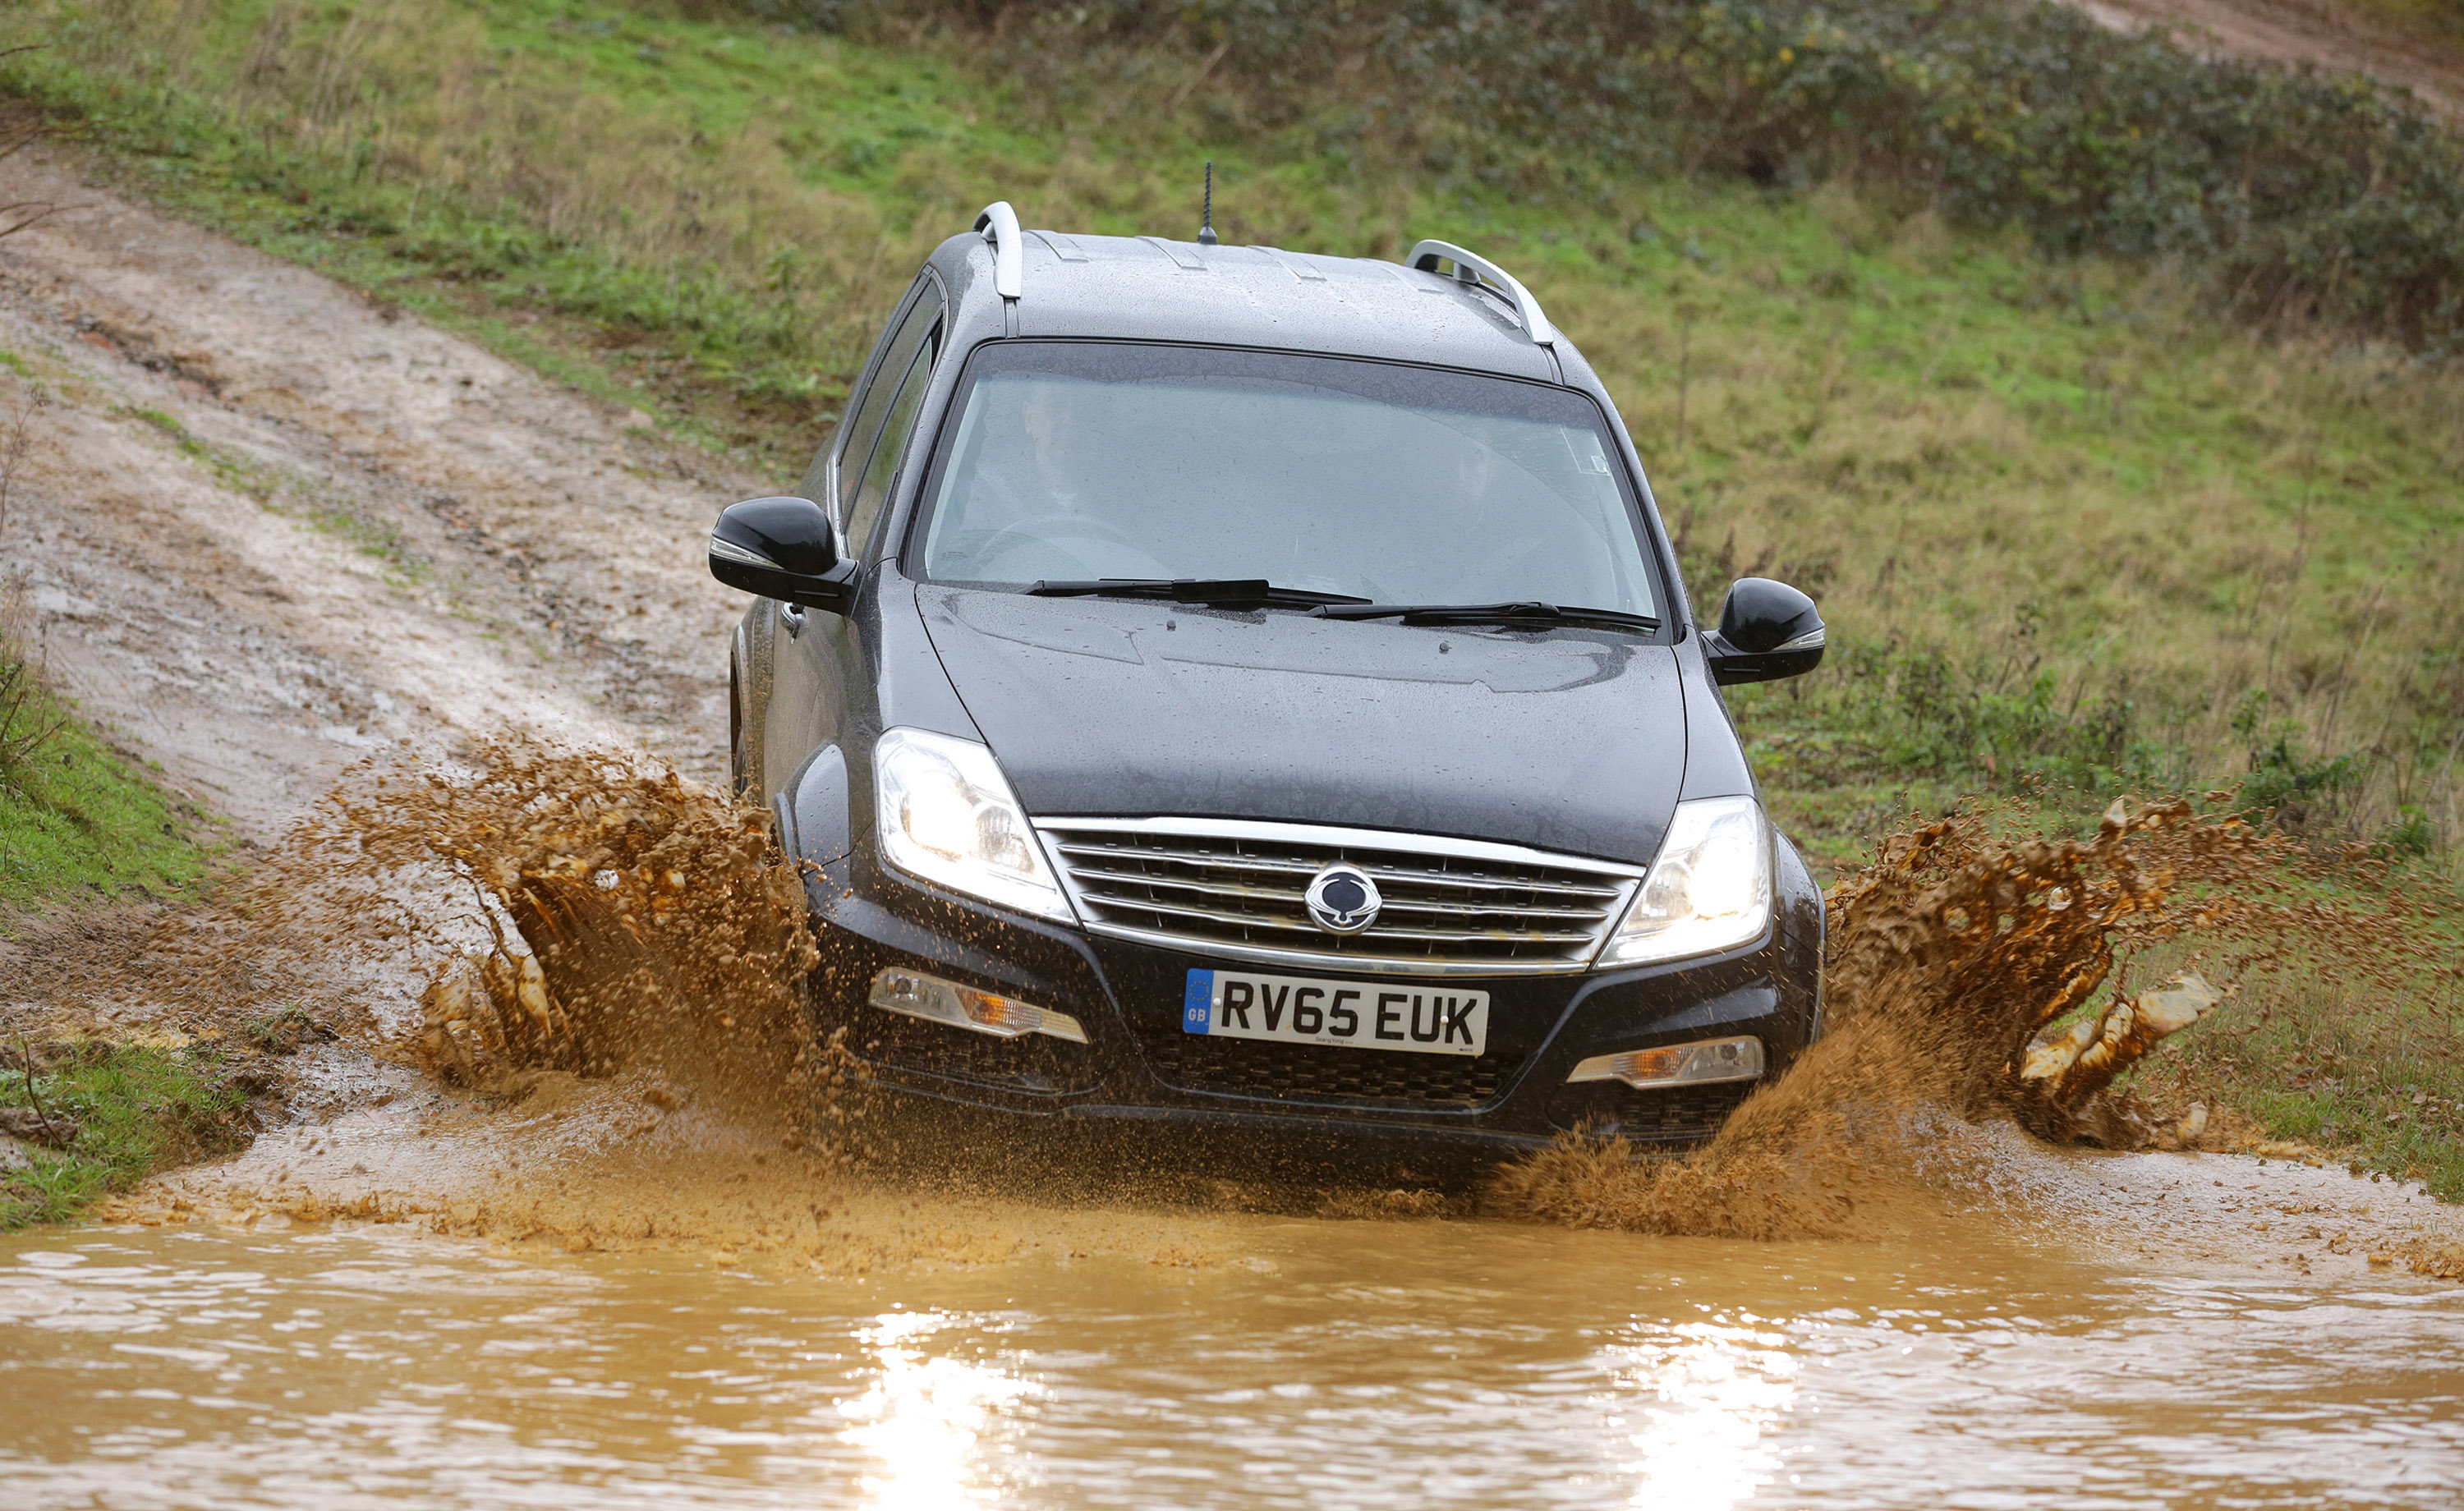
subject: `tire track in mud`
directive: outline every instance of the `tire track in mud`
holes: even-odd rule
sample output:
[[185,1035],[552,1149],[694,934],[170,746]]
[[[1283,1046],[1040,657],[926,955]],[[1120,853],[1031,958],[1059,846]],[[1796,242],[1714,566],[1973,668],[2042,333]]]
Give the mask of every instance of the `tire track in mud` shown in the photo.
[[741,604],[703,572],[694,545],[721,505],[759,489],[751,475],[645,437],[640,424],[311,274],[78,182],[63,160],[0,164],[0,196],[70,207],[0,244],[0,342],[27,368],[0,400],[28,414],[31,449],[15,480],[0,555],[24,574],[52,673],[134,752],[161,762],[172,784],[231,818],[244,838],[264,841],[299,815],[347,761],[390,744],[473,737],[504,726],[655,751],[688,775],[715,776],[725,738],[724,634]]

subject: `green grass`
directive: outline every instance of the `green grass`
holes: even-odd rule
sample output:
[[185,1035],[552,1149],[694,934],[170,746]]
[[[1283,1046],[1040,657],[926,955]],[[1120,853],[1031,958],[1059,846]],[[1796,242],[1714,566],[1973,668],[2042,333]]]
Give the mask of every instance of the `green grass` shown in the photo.
[[11,919],[61,901],[139,895],[170,898],[188,892],[202,881],[209,858],[210,823],[197,809],[169,796],[79,719],[68,702],[37,685],[7,732],[21,737],[50,729],[49,736],[0,764],[0,929]]
[[2163,1106],[2178,1106],[2200,1096],[2254,1118],[2272,1138],[2310,1143],[2367,1170],[2423,1180],[2439,1199],[2464,1203],[2464,1043],[2454,982],[2428,978],[2398,994],[2352,986],[2327,969],[2252,981],[2234,1001],[2178,1039],[2136,1075],[2135,1085]]
[[0,1072],[0,1106],[32,1108],[76,1120],[77,1135],[62,1150],[33,1150],[28,1169],[0,1171],[0,1232],[76,1219],[102,1195],[129,1188],[158,1168],[223,1151],[240,1142],[233,1116],[246,1103],[245,1093],[225,1082],[212,1059],[188,1049],[91,1043],[55,1046],[35,1058],[49,1064],[29,1081],[13,1043],[3,1056],[10,1068]]

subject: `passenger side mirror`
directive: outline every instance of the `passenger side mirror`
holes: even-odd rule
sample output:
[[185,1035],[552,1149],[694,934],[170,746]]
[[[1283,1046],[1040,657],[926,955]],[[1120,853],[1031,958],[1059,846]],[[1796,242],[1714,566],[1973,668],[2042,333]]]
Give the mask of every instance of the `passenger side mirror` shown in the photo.
[[853,602],[856,562],[839,558],[834,529],[822,506],[803,497],[774,496],[744,501],[725,509],[714,529],[709,543],[709,566],[714,579],[740,590],[807,607],[845,614]]
[[1803,674],[1818,666],[1825,650],[1827,630],[1812,599],[1787,584],[1767,579],[1748,578],[1735,581],[1727,597],[1718,630],[1705,634],[1706,656],[1715,683],[1726,686],[1774,680]]

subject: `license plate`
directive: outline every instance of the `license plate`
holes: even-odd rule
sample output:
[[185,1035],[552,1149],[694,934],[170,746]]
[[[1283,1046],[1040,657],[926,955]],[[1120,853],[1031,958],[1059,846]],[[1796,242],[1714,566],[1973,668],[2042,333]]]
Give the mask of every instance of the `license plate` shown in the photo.
[[1487,992],[1391,982],[1331,980],[1196,968],[1187,975],[1183,1025],[1186,1033],[1243,1039],[1477,1057],[1485,1051],[1489,1000]]

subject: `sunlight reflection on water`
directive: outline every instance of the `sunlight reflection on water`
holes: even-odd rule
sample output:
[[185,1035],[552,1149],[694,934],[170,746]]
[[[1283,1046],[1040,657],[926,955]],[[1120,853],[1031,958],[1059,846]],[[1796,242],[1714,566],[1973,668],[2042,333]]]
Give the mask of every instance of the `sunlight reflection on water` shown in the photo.
[[1001,1430],[1004,1411],[1037,1388],[990,1366],[930,1353],[925,1346],[935,1333],[965,1321],[944,1313],[891,1312],[860,1335],[877,1361],[877,1374],[861,1395],[841,1404],[838,1411],[852,1424],[843,1435],[875,1456],[883,1468],[860,1478],[868,1505],[883,1511],[967,1511],[996,1503],[992,1489],[979,1482],[987,1477],[983,1438]]
[[1631,1503],[1672,1511],[1725,1511],[1746,1500],[1776,1475],[1781,1459],[1767,1438],[1794,1404],[1796,1362],[1783,1349],[1789,1339],[1779,1333],[1709,1323],[1683,1325],[1617,1347],[1629,1361],[1617,1367],[1616,1382],[1645,1405],[1619,1404],[1642,1421],[1627,1440],[1638,1455],[1618,1467],[1637,1478]]

